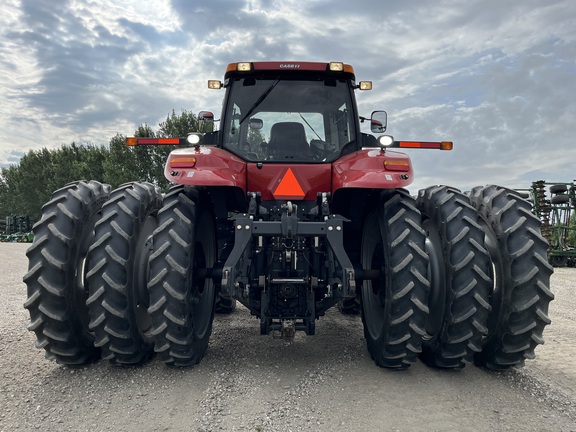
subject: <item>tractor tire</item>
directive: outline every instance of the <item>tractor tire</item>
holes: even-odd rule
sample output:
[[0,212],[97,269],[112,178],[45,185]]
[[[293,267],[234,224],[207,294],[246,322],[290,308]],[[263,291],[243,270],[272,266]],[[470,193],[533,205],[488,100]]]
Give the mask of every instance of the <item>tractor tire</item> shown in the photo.
[[215,300],[215,313],[222,314],[229,314],[233,313],[236,309],[236,299],[226,295],[221,294],[217,292]]
[[565,194],[558,194],[560,195],[556,195],[552,196],[550,200],[551,204],[557,205],[562,204],[568,204],[570,200],[570,199],[569,195]]
[[351,298],[343,299],[338,302],[338,308],[341,313],[345,315],[358,315],[361,310],[361,301],[359,296],[355,296],[357,297]]
[[206,353],[213,323],[216,291],[212,279],[205,276],[208,272],[202,270],[212,268],[216,260],[217,252],[214,219],[209,203],[209,197],[200,189],[174,186],[164,198],[164,204],[158,214],[158,226],[153,236],[153,252],[150,257],[150,276],[148,286],[150,297],[150,305],[148,311],[152,320],[152,334],[155,340],[155,350],[159,358],[169,366],[190,366],[198,363]]
[[485,243],[493,264],[493,287],[491,298],[492,311],[488,321],[488,334],[484,339],[482,352],[475,354],[475,364],[495,370],[504,370],[514,366],[523,366],[525,359],[535,358],[534,349],[544,342],[542,336],[544,327],[549,324],[548,307],[550,302],[554,297],[550,289],[550,277],[553,270],[547,259],[547,243],[540,232],[540,220],[531,213],[531,206],[513,190],[493,185],[484,187],[474,187],[471,193],[471,202],[480,215],[485,234]]
[[478,221],[478,214],[470,204],[469,198],[458,190],[447,186],[433,186],[418,192],[417,205],[423,216],[423,227],[427,235],[426,250],[430,259],[430,275],[431,285],[428,304],[430,311],[426,324],[426,335],[423,342],[423,350],[420,357],[428,365],[441,368],[463,368],[465,364],[473,362],[475,353],[481,351],[482,338],[487,334],[487,323],[490,310],[489,297],[492,289],[491,270],[491,260],[484,246],[484,232]]
[[421,216],[415,205],[414,199],[404,190],[383,191],[379,208],[367,215],[362,235],[361,262],[364,269],[381,270],[381,277],[377,280],[364,280],[361,290],[362,318],[368,350],[376,364],[382,367],[402,369],[406,368],[416,361],[421,350],[422,339],[425,334],[425,323],[428,312],[427,301],[429,282],[427,275],[429,262],[425,249],[425,234],[420,224]]
[[568,256],[562,256],[554,255],[549,257],[549,261],[552,266],[557,268],[566,267],[568,263]]
[[551,194],[557,194],[566,193],[568,190],[567,185],[562,184],[558,184],[556,185],[551,185],[549,189]]
[[89,328],[89,315],[86,303],[88,293],[85,284],[85,262],[89,247],[94,237],[94,227],[99,218],[102,205],[109,198],[110,186],[94,181],[82,181],[69,184],[54,192],[51,198],[42,208],[42,219],[33,226],[34,241],[26,253],[29,259],[29,271],[24,277],[28,296],[24,306],[30,312],[31,322],[27,329],[36,333],[37,340],[36,347],[46,350],[46,357],[64,365],[80,365],[100,359],[100,349],[94,346],[94,337]]
[[95,346],[102,348],[102,357],[115,365],[131,365],[143,363],[153,354],[153,341],[149,334],[151,322],[147,312],[149,304],[149,297],[147,289],[148,275],[148,261],[151,250],[151,236],[157,225],[156,216],[162,204],[162,195],[159,188],[149,183],[129,183],[121,186],[112,192],[110,198],[102,208],[102,217],[95,227],[95,238],[88,255],[87,266],[87,283],[89,290],[89,297],[86,302],[90,312],[90,329],[95,333]]

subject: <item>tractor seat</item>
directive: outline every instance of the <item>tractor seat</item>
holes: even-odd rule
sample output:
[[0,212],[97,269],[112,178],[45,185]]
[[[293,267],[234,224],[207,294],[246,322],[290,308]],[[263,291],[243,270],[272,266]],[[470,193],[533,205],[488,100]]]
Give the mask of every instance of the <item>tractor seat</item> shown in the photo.
[[272,125],[270,133],[270,140],[268,146],[268,154],[270,159],[277,160],[310,158],[310,148],[307,141],[304,127],[301,123],[295,122],[281,122]]

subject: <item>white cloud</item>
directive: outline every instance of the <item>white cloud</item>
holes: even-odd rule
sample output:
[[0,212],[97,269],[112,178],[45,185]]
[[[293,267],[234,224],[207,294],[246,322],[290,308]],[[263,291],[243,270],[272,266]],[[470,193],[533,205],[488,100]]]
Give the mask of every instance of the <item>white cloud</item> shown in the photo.
[[358,78],[374,81],[374,91],[357,95],[363,116],[378,108],[389,111],[389,132],[399,139],[454,140],[454,152],[411,151],[417,174],[414,188],[433,183],[448,183],[468,188],[477,183],[500,183],[516,187],[540,178],[570,181],[573,176],[576,105],[573,96],[576,92],[576,11],[569,0],[506,2],[491,0],[454,0],[397,2],[374,0],[340,1],[312,0],[305,3],[294,0],[221,0],[190,2],[183,0],[135,2],[92,1],[4,0],[0,20],[0,164],[14,162],[14,152],[85,141],[104,144],[117,133],[129,134],[143,121],[155,126],[173,109],[220,111],[222,93],[206,89],[206,79],[222,78],[227,62],[247,60],[342,60],[353,64]]

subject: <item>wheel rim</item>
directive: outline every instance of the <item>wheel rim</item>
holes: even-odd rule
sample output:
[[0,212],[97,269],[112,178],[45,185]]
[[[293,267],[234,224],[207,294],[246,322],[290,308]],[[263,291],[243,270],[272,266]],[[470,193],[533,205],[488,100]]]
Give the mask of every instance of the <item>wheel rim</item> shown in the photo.
[[568,259],[568,257],[564,256],[551,256],[550,258],[551,264],[555,267],[562,267],[566,266]]
[[95,236],[94,226],[102,213],[99,212],[90,219],[86,226],[90,228],[85,230],[81,233],[81,238],[78,244],[78,248],[76,253],[74,286],[71,293],[72,299],[71,305],[74,305],[75,313],[79,320],[85,332],[93,338],[94,334],[89,328],[90,317],[89,310],[86,304],[89,294],[86,284],[86,260],[89,248]]
[[214,298],[215,292],[213,282],[211,278],[206,276],[207,272],[205,270],[214,264],[214,254],[213,235],[211,221],[204,213],[200,219],[197,229],[197,234],[198,238],[195,244],[193,267],[193,292],[191,312],[191,316],[196,335],[201,340],[210,329],[214,305]]
[[366,269],[380,269],[380,278],[377,280],[365,280],[362,287],[362,306],[366,328],[371,338],[375,340],[381,336],[382,330],[385,324],[385,315],[384,310],[386,306],[385,291],[384,248],[380,231],[374,219],[369,219],[366,223],[372,224],[366,228],[367,233],[371,231],[377,233],[378,239],[373,235],[365,235],[365,239],[371,242],[369,247],[362,252],[363,256],[363,263]]
[[134,272],[135,276],[133,290],[134,296],[132,300],[135,317],[139,331],[144,338],[151,338],[150,332],[152,324],[152,320],[147,311],[150,301],[149,293],[147,287],[150,272],[149,265],[149,257],[153,250],[152,232],[156,229],[157,225],[156,213],[150,215],[146,218],[142,227],[136,247],[136,254],[134,262]]
[[503,298],[502,281],[503,276],[502,261],[498,245],[498,241],[496,237],[484,220],[481,220],[480,223],[484,231],[485,237],[485,245],[490,257],[491,263],[491,272],[490,276],[493,282],[492,292],[490,293],[489,302],[492,309],[487,322],[488,332],[484,339],[485,340],[489,339],[501,319],[501,314]]
[[423,227],[426,233],[425,249],[429,257],[429,272],[431,279],[431,285],[428,300],[430,312],[426,321],[426,331],[428,334],[427,340],[433,338],[439,331],[442,325],[444,315],[446,292],[446,277],[444,263],[444,257],[442,251],[442,241],[438,232],[432,221],[427,218],[423,221]]

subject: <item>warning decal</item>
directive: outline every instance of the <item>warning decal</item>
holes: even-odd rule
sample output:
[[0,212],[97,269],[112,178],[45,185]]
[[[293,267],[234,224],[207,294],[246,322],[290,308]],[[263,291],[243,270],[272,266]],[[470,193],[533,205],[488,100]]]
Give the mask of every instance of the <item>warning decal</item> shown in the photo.
[[305,193],[300,185],[293,172],[291,168],[288,168],[282,179],[273,194],[276,199],[304,199]]

